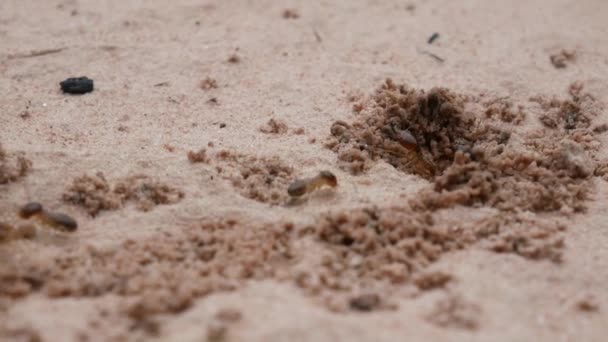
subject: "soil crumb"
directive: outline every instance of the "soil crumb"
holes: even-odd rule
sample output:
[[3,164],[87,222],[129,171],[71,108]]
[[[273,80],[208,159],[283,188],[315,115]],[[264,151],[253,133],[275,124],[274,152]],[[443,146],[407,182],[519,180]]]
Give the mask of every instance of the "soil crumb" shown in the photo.
[[552,64],[555,68],[560,69],[566,68],[569,64],[574,62],[576,59],[576,52],[574,51],[566,50],[562,50],[557,53],[550,55],[550,60]]
[[576,308],[581,311],[586,312],[595,312],[599,311],[599,303],[598,305],[597,300],[594,296],[588,295],[583,295],[576,303]]
[[286,203],[288,196],[286,190],[293,179],[293,169],[277,157],[256,157],[232,152],[227,150],[223,150],[215,154],[214,158],[217,165],[216,169],[223,178],[229,180],[234,188],[244,197],[260,202],[275,205]]
[[216,80],[212,78],[208,77],[207,77],[201,81],[199,87],[203,90],[207,90],[219,88]]
[[350,299],[349,304],[350,308],[357,311],[368,312],[374,310],[380,306],[380,297],[376,294],[363,294]]
[[479,306],[464,299],[461,296],[453,294],[448,294],[447,297],[438,301],[430,314],[426,317],[428,321],[438,326],[445,327],[469,330],[474,330],[478,328],[479,324],[479,319],[481,315],[481,310]]
[[32,162],[25,157],[23,153],[10,153],[4,150],[0,143],[0,184],[5,184],[17,181],[22,178],[26,176],[30,170],[32,166]]
[[282,14],[282,17],[285,19],[296,19],[300,17],[299,13],[296,10],[292,9],[285,9]]
[[222,309],[221,309],[216,313],[214,317],[218,320],[223,322],[232,323],[237,322],[241,320],[243,315],[242,314],[238,309],[232,308],[224,308]]
[[227,60],[227,62],[233,64],[237,64],[241,62],[241,58],[236,54],[232,54]]
[[451,274],[446,273],[438,271],[433,272],[425,272],[421,274],[414,279],[414,282],[417,287],[422,290],[428,290],[445,287],[447,283],[449,283],[453,278]]
[[225,324],[218,322],[212,322],[207,325],[206,342],[221,342],[226,341],[228,333],[228,328]]
[[281,120],[277,120],[273,118],[270,118],[267,123],[259,128],[259,131],[266,134],[283,134],[287,133],[288,129],[288,127],[286,123]]
[[191,163],[207,163],[209,162],[209,158],[207,157],[207,153],[206,149],[200,149],[200,150],[196,152],[192,151],[189,151],[187,155],[188,159]]
[[148,211],[157,205],[166,204],[173,204],[178,202],[184,197],[184,193],[180,190],[144,175],[136,175],[130,176],[117,180],[113,186],[111,186],[100,171],[93,176],[85,175],[76,178],[63,194],[62,198],[67,203],[82,207],[86,210],[88,214],[94,217],[104,210],[115,210],[120,208],[128,202],[135,202],[137,210]]

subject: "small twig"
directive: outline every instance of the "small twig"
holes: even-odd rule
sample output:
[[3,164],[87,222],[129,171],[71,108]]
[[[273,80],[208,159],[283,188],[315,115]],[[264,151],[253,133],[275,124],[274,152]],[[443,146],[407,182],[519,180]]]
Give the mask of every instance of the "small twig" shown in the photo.
[[431,57],[440,63],[446,62],[444,61],[446,60],[433,53],[427,51],[421,50],[420,52],[427,55]]
[[8,55],[8,59],[29,58],[43,56],[51,54],[53,54],[61,52],[68,48],[62,47],[64,48],[58,48],[39,50],[35,50],[30,52],[24,53],[19,53]]
[[322,39],[320,35],[315,28],[314,30],[313,28],[313,33],[315,37],[317,42],[320,43],[322,42]]

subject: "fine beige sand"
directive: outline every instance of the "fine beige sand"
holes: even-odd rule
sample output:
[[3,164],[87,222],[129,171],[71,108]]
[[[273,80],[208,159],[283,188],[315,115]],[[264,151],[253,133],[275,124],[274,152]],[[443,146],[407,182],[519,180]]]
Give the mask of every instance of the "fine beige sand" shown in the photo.
[[[608,132],[608,2],[603,0],[450,1],[446,0],[225,1],[3,0],[0,4],[0,225],[0,264],[0,340],[53,341],[151,340],[174,341],[601,341],[608,339]],[[78,231],[71,233],[16,215],[20,207],[31,200],[42,203],[46,211],[66,213],[78,221]],[[316,176],[321,170],[332,171],[339,186],[321,189],[291,201],[286,190],[294,180]],[[393,109],[419,145],[413,148],[381,129]],[[94,79],[95,91],[81,96],[62,94],[58,82],[77,75]],[[23,238],[16,232],[34,221],[37,235]],[[453,119],[462,113],[475,124]],[[427,41],[435,31],[441,35],[430,45]]]

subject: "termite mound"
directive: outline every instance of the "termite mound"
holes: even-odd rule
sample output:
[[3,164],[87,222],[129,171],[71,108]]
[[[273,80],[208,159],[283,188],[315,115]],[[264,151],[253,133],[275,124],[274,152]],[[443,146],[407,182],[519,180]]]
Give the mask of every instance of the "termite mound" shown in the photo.
[[396,84],[388,79],[376,92],[373,97],[373,108],[363,113],[360,119],[351,124],[340,121],[335,122],[330,129],[332,136],[327,146],[337,153],[341,166],[354,174],[363,172],[371,167],[371,162],[382,159],[401,171],[416,174],[429,179],[438,174],[450,165],[456,151],[470,151],[476,141],[483,132],[475,116],[468,112],[465,107],[468,97],[454,93],[444,88],[434,88],[429,91],[419,90]]
[[[576,82],[569,86],[570,98],[562,99],[539,96],[532,98],[527,103],[507,106],[503,109],[518,108],[517,120],[504,120],[508,115],[495,115],[497,102],[505,103],[504,98],[491,99],[486,95],[469,95],[459,94],[444,88],[434,88],[428,91],[419,90],[387,80],[372,96],[374,104],[360,114],[354,122],[337,121],[330,127],[331,136],[326,146],[337,153],[339,166],[355,174],[366,172],[376,161],[383,160],[404,173],[415,174],[432,181],[434,187],[421,196],[417,196],[419,206],[432,209],[450,207],[456,204],[469,206],[486,205],[503,210],[564,211],[582,212],[589,190],[588,181],[597,167],[596,153],[600,144],[592,127],[600,123],[591,124],[600,106],[591,95],[584,92],[582,83]],[[524,130],[518,123],[528,116],[531,107],[540,112],[535,119],[543,126],[533,130]]]

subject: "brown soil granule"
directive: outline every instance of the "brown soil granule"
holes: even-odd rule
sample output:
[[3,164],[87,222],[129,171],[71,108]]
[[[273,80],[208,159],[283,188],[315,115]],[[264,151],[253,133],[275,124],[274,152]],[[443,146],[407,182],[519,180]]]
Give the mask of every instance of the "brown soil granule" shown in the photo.
[[222,342],[226,341],[228,333],[228,327],[224,324],[220,322],[212,322],[207,325],[206,340],[208,342]]
[[447,273],[438,271],[432,272],[424,272],[419,275],[414,279],[414,283],[419,289],[424,290],[429,290],[438,288],[442,288],[453,279],[452,275]]
[[306,131],[304,128],[300,127],[293,130],[293,132],[294,135],[303,135],[307,132]]
[[292,9],[285,9],[282,14],[282,17],[285,19],[296,19],[300,17],[299,13],[296,10]]
[[166,184],[153,179],[145,175],[136,175],[117,180],[114,186],[110,186],[102,173],[99,172],[93,176],[86,175],[76,178],[64,193],[62,197],[65,202],[82,207],[93,217],[97,215],[100,211],[109,210],[115,210],[121,207],[127,202],[131,201],[136,203],[136,207],[142,211],[149,211],[156,205],[177,203],[184,197],[184,193],[180,190],[174,188]]
[[608,181],[608,163],[603,163],[599,165],[598,165],[594,171],[594,175],[606,181]]
[[608,132],[608,124],[604,124],[606,123],[602,124],[601,124],[593,128],[593,132],[598,134],[605,133],[607,130]]
[[[582,84],[578,82],[574,82],[570,87],[569,91],[570,95],[570,99],[562,100],[555,98],[551,98],[540,96],[532,97],[530,100],[534,103],[538,104],[544,113],[539,118],[545,127],[555,129],[559,132],[566,133],[587,133],[592,119],[597,116],[603,107],[603,105],[599,103],[589,94],[583,92]],[[598,133],[593,130],[592,133]]]
[[288,198],[287,189],[291,181],[293,181],[293,169],[287,165],[281,160],[275,157],[254,157],[225,150],[219,152],[214,156],[215,162],[218,166],[218,172],[224,178],[230,180],[232,184],[242,196],[260,202],[275,205],[285,203]]
[[434,309],[426,317],[428,321],[438,326],[470,330],[474,330],[478,328],[479,324],[479,319],[481,315],[481,310],[479,306],[466,300],[459,296],[454,294],[450,294],[445,298],[440,300],[436,303]]
[[234,54],[233,54],[228,58],[227,62],[232,64],[236,64],[240,63],[241,59],[236,53]]
[[0,325],[0,339],[7,341],[14,341],[35,342],[39,342],[43,341],[38,331],[31,327],[8,328]]
[[599,303],[598,305],[597,300],[594,296],[588,295],[583,295],[577,300],[575,305],[578,310],[585,312],[597,312],[599,309]]
[[0,184],[5,184],[16,181],[26,176],[32,166],[32,162],[28,159],[24,157],[23,153],[9,153],[4,150],[0,143]]
[[350,308],[357,311],[368,312],[373,310],[380,306],[380,297],[376,294],[363,294],[358,296],[354,297],[349,300],[349,304]]
[[562,50],[557,53],[550,55],[550,60],[552,64],[554,67],[559,69],[566,68],[568,65],[576,60],[576,52],[574,51]]
[[201,81],[199,87],[203,90],[207,90],[219,88],[216,80],[212,78],[208,77],[207,77]]
[[206,149],[200,149],[200,150],[196,152],[192,151],[189,151],[187,155],[188,159],[191,163],[207,163],[209,162],[209,158],[207,156]]
[[221,308],[214,316],[214,318],[222,322],[231,323],[237,322],[241,320],[243,315],[242,315],[241,311],[238,310],[234,308]]
[[519,125],[525,120],[526,116],[522,105],[515,108],[512,102],[507,100],[503,98],[498,99],[493,99],[485,103],[484,102],[485,111],[485,115],[489,118],[497,118],[502,121],[508,123]]
[[283,134],[287,133],[288,129],[288,127],[286,123],[280,120],[277,120],[273,118],[270,118],[267,123],[259,128],[259,131],[266,134]]

